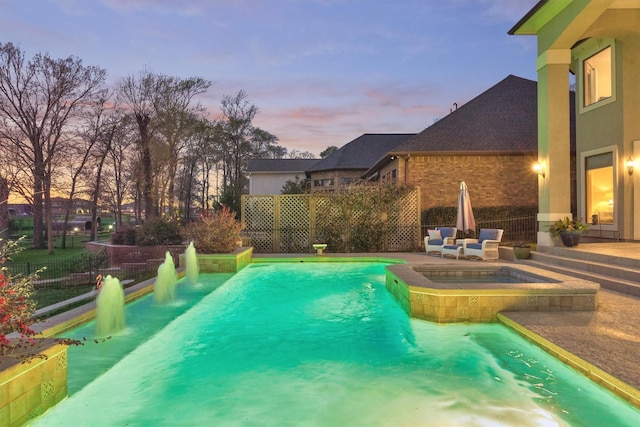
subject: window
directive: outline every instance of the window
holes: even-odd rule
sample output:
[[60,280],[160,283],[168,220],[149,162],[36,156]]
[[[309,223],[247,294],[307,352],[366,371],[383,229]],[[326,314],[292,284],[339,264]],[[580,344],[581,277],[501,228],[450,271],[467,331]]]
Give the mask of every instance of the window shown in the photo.
[[590,156],[585,158],[585,167],[586,175],[585,179],[586,191],[586,211],[587,215],[598,215],[599,222],[603,224],[614,224],[614,179],[613,156],[613,152],[608,152],[601,154]]
[[356,181],[356,178],[340,178],[340,185],[343,186],[349,185]]
[[334,185],[334,179],[332,178],[328,178],[324,179],[318,179],[314,180],[314,187],[329,187]]
[[611,98],[613,90],[612,48],[609,46],[593,55],[583,61],[583,106],[586,107],[606,99]]

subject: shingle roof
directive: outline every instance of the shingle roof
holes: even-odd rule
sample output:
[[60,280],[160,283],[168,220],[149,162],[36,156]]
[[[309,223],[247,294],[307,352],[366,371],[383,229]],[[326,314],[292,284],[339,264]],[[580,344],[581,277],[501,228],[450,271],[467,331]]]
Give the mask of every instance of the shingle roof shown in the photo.
[[503,80],[448,115],[444,117],[393,151],[400,152],[446,152],[450,151],[461,152],[537,151],[537,82],[510,75]]
[[317,163],[321,159],[251,159],[248,164],[247,171],[251,173],[268,172],[303,172]]
[[364,134],[359,137],[346,144],[338,150],[306,170],[307,174],[311,172],[317,172],[331,170],[350,170],[359,169],[366,170],[372,166],[386,154],[416,135],[417,134]]

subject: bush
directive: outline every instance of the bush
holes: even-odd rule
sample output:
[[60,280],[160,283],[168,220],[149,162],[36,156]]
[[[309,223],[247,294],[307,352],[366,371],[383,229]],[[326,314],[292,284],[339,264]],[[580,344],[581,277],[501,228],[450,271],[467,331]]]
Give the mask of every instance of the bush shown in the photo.
[[133,227],[125,227],[115,231],[111,236],[111,243],[119,245],[136,245],[136,236],[137,230]]
[[228,253],[233,252],[237,245],[243,227],[238,222],[234,213],[227,207],[224,206],[219,211],[209,212],[205,211],[199,220],[188,225],[185,230],[184,234],[185,238],[194,242],[197,252],[210,254],[213,253]]
[[182,226],[175,220],[158,217],[145,221],[137,230],[135,239],[135,243],[140,246],[172,245],[174,244],[182,244]]
[[0,355],[4,355],[15,346],[6,336],[13,332],[18,332],[23,339],[32,337],[36,332],[29,327],[34,323],[33,315],[35,311],[35,303],[31,298],[34,291],[33,282],[37,277],[37,272],[27,276],[17,275],[12,275],[5,265],[10,256],[20,251],[20,239],[16,242],[12,241],[5,242],[0,239]]
[[386,245],[385,236],[381,231],[388,227],[387,221],[389,216],[398,215],[398,209],[404,197],[412,191],[414,187],[393,183],[381,183],[373,185],[363,182],[338,189],[329,199],[320,215],[321,219],[317,224],[316,239],[319,243],[326,243],[332,252],[378,252]]

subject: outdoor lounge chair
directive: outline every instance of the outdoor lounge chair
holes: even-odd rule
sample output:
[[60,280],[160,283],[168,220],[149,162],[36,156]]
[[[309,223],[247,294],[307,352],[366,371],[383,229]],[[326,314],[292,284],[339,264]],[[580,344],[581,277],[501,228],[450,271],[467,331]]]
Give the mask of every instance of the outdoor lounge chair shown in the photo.
[[453,227],[437,227],[433,230],[428,230],[428,232],[424,239],[425,249],[426,253],[436,253],[441,254],[443,245],[453,245],[455,242],[457,232],[457,228]]
[[476,257],[485,260],[497,260],[499,257],[498,247],[503,235],[503,229],[481,229],[477,239],[464,239],[463,248],[464,257]]

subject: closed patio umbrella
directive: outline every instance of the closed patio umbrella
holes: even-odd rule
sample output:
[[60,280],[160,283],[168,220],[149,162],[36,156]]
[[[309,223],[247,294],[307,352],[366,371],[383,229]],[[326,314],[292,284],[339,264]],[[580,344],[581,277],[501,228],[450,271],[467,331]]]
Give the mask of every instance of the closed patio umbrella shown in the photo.
[[468,189],[465,182],[461,180],[458,198],[457,226],[457,229],[465,233],[469,231],[475,231],[475,227],[476,225],[471,205]]

